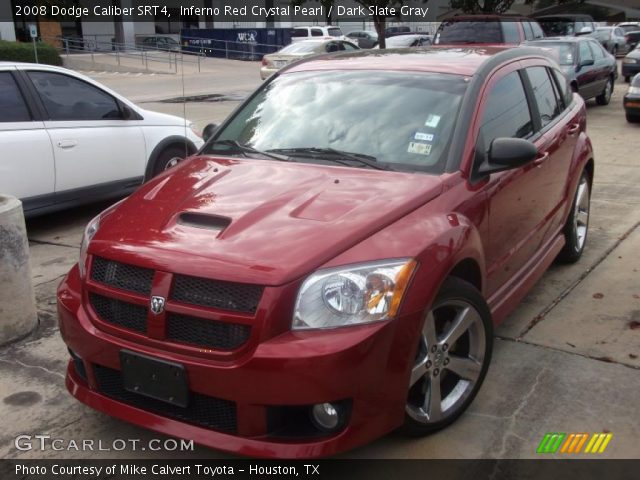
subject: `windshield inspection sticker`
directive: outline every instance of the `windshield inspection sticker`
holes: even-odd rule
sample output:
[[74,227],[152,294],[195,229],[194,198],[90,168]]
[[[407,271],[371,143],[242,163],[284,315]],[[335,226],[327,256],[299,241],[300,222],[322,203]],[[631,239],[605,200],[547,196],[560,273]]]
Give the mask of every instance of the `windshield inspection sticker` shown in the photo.
[[427,118],[426,123],[425,121],[425,126],[432,128],[436,128],[438,125],[441,118],[441,116],[433,114],[430,114]]
[[416,132],[414,136],[414,140],[419,140],[429,142],[433,141],[434,135],[428,133]]
[[428,156],[431,151],[432,145],[430,144],[415,142],[410,142],[408,148],[408,153],[410,153]]

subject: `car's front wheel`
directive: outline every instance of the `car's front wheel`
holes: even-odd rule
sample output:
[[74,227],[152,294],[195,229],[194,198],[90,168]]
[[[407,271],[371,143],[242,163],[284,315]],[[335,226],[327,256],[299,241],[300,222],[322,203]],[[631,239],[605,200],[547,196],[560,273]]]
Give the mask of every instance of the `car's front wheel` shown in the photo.
[[161,152],[155,162],[153,170],[153,175],[155,176],[175,166],[188,155],[184,147],[171,146]]
[[575,263],[581,256],[584,250],[586,244],[590,213],[590,179],[587,172],[583,172],[575,194],[571,209],[564,228],[565,245],[558,256],[558,260],[564,263]]
[[484,379],[491,359],[493,334],[490,310],[480,292],[472,284],[454,277],[446,280],[432,307],[426,316],[420,336],[418,349],[411,373],[407,398],[404,431],[411,435],[422,435],[441,429],[456,420],[472,402]]

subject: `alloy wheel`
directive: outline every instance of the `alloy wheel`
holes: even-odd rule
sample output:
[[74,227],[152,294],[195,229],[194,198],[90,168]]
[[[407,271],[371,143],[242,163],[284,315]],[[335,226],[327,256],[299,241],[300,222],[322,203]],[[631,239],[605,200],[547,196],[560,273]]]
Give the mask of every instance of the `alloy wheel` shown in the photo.
[[406,412],[414,420],[425,425],[441,422],[454,415],[461,409],[479,381],[485,357],[487,344],[481,315],[472,304],[464,300],[448,300],[435,306],[426,317],[415,362],[411,372]]
[[574,223],[575,247],[578,252],[582,250],[585,244],[589,220],[590,204],[589,183],[585,175],[581,179],[576,195],[574,218]]
[[170,159],[169,159],[165,165],[164,171],[165,170],[167,170],[177,165],[182,159],[178,157],[174,157]]

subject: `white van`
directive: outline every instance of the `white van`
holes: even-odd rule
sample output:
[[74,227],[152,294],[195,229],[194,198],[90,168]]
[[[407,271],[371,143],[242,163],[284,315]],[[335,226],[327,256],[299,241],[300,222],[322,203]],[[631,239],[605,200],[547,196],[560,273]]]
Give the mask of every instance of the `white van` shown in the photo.
[[321,39],[338,38],[344,40],[348,40],[338,26],[299,26],[293,28],[291,36],[292,42],[293,43],[300,41],[312,39]]

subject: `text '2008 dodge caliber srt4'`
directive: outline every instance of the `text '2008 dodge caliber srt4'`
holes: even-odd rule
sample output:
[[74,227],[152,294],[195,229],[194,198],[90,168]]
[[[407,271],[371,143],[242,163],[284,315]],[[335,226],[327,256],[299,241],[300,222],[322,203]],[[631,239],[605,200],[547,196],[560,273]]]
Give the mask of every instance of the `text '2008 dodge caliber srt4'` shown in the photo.
[[486,374],[492,351],[492,327],[502,321],[555,259],[576,262],[585,247],[594,164],[583,100],[572,92],[558,66],[536,48],[436,48],[330,55],[295,64],[271,77],[219,128],[199,153],[147,183],[127,199],[103,212],[87,226],[79,261],[58,288],[60,331],[71,352],[66,384],[73,395],[91,407],[139,425],[216,448],[256,457],[309,457],[329,455],[364,444],[399,427],[418,435],[440,429],[459,417],[474,398]]

